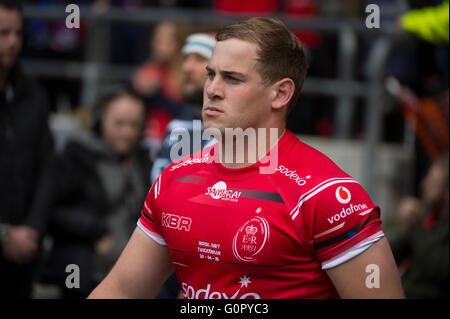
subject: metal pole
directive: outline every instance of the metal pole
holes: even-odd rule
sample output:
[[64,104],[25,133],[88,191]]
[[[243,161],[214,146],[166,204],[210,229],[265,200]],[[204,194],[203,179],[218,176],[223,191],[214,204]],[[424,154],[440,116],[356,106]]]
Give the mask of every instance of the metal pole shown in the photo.
[[[357,45],[356,33],[349,27],[347,26],[340,29],[339,36],[338,69],[339,79],[343,81],[348,81],[353,80],[355,60]],[[354,110],[354,99],[349,95],[342,94],[338,98],[335,115],[336,130],[335,131],[335,137],[340,138],[350,138],[352,129],[352,117]]]
[[380,140],[382,121],[382,104],[383,98],[386,94],[384,86],[385,66],[388,57],[392,46],[391,38],[386,36],[381,36],[376,41],[371,51],[368,64],[369,88],[366,105],[367,106],[365,122],[366,124],[366,156],[364,168],[364,174],[365,178],[364,183],[365,188],[370,195],[374,197],[373,191],[375,188],[375,178],[377,171],[377,151],[377,147]]
[[86,63],[84,64],[82,74],[81,105],[85,107],[90,107],[94,102],[98,94],[102,70],[101,65],[105,64],[108,61],[110,44],[109,37],[109,21],[91,20],[87,22],[89,31],[87,35],[85,51],[85,59]]

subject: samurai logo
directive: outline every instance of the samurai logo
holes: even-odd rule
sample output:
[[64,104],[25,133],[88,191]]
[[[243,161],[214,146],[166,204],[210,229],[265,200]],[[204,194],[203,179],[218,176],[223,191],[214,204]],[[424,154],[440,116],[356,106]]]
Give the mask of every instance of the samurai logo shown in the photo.
[[241,195],[241,192],[236,190],[228,189],[226,183],[222,181],[215,183],[212,187],[208,187],[206,192],[205,195],[210,196],[214,199],[220,199],[225,200],[238,201],[238,199]]

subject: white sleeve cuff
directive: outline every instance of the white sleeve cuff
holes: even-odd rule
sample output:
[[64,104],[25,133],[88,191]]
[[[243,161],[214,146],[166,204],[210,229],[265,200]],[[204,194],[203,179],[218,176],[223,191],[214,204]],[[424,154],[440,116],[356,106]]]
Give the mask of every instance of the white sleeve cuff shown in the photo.
[[167,246],[167,244],[163,237],[149,230],[138,220],[137,225],[143,232],[157,243],[160,245],[165,246]]
[[322,269],[324,270],[332,268],[337,266],[355,257],[363,252],[373,245],[376,242],[384,236],[383,231],[379,231],[359,243],[346,251],[322,263]]

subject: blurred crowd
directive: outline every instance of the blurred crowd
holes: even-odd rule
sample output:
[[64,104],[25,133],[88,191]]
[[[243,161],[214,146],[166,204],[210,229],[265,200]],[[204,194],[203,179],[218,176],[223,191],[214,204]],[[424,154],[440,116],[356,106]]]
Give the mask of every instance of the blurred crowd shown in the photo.
[[[164,20],[147,26],[122,23],[112,24],[109,29],[110,47],[106,48],[107,64],[132,66],[136,70],[128,81],[104,85],[92,105],[81,105],[81,80],[65,78],[30,78],[20,65],[21,58],[44,58],[56,61],[84,61],[89,24],[82,22],[80,29],[67,29],[64,20],[24,19],[17,1],[0,0],[0,202],[0,296],[6,298],[83,298],[104,278],[124,247],[135,226],[148,190],[153,182],[170,162],[170,132],[181,126],[193,132],[192,120],[201,119],[202,89],[206,74],[205,68],[214,46],[214,34],[221,25],[197,25],[193,22]],[[435,298],[448,297],[449,238],[448,119],[448,1],[389,0],[259,0],[240,1],[226,0],[79,0],[78,4],[102,13],[115,6],[130,14],[142,8],[202,9],[225,15],[283,15],[297,19],[312,19],[317,16],[363,19],[366,4],[373,3],[382,8],[382,20],[394,23],[412,37],[392,52],[386,67],[387,76],[394,77],[403,89],[393,90],[391,107],[384,112],[383,142],[403,142],[405,127],[410,127],[415,135],[415,177],[413,191],[400,201],[396,216],[396,232],[390,240],[408,298]],[[307,95],[300,98],[300,104],[288,119],[287,128],[296,133],[332,137],[334,132],[334,98],[323,95]],[[320,78],[335,78],[338,66],[336,60],[337,40],[335,35],[315,31],[293,30],[305,46],[310,64],[309,76]],[[49,114],[61,111],[61,97],[68,101],[70,114],[76,121],[75,127],[62,143],[49,126]],[[68,289],[66,266],[74,263],[81,268],[80,289]],[[159,298],[176,298],[179,292],[174,275],[161,290]],[[22,2],[43,9],[47,6],[68,4],[73,1],[36,0]],[[359,40],[358,64],[363,66],[370,43],[363,38]],[[354,125],[351,138],[360,138],[364,133],[363,125]],[[354,123],[364,123],[358,107],[352,119]],[[355,78],[362,79],[367,77],[362,66]]]

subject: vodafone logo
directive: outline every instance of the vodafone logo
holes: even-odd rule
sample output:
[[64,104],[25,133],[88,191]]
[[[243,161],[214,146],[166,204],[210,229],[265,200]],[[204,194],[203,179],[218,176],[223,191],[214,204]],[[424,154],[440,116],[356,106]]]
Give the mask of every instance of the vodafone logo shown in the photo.
[[345,187],[341,186],[336,189],[336,199],[342,204],[346,204],[350,202],[351,198],[351,194],[349,190]]
[[367,209],[368,208],[367,205],[362,203],[363,204],[355,204],[357,205],[350,204],[350,207],[344,208],[342,208],[341,212],[327,219],[331,225],[333,222],[337,222],[341,219],[345,218],[355,212]]

